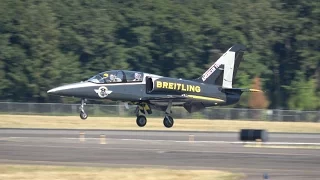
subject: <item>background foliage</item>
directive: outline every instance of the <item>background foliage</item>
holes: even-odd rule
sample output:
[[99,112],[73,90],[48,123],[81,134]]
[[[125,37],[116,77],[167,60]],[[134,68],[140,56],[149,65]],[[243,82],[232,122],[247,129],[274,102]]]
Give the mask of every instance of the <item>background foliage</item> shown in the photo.
[[[51,88],[62,84],[86,79],[98,72],[113,69],[122,69],[137,70],[169,76],[187,78],[195,78],[201,75],[217,57],[235,43],[243,43],[248,49],[237,75],[236,87],[251,87],[254,77],[260,77],[262,89],[267,90],[266,96],[269,101],[269,108],[285,108],[307,110],[320,109],[320,90],[320,2],[312,0],[235,0],[231,1],[217,0],[188,1],[184,0],[163,0],[159,1],[149,0],[107,0],[48,0],[44,1],[36,0],[0,0],[0,100],[5,101],[51,102],[56,101],[68,101],[68,99],[59,99],[47,96],[46,91]],[[248,107],[249,94],[244,94],[237,107]]]

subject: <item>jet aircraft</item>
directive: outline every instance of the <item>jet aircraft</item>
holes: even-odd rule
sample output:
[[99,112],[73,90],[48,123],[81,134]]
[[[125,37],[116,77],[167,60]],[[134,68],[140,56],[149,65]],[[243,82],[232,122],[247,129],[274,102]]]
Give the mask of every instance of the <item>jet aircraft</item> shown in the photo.
[[182,106],[190,113],[202,110],[207,107],[231,105],[238,102],[243,92],[257,92],[261,90],[252,89],[234,88],[232,87],[239,65],[242,60],[245,49],[243,45],[238,44],[231,47],[206,71],[198,78],[190,80],[178,78],[166,77],[154,74],[136,71],[122,70],[112,70],[99,73],[85,81],[65,85],[51,89],[47,93],[55,95],[81,98],[80,113],[81,119],[87,119],[88,116],[84,109],[87,99],[108,99],[114,101],[119,101],[124,102],[127,109],[129,104],[136,105],[136,122],[138,126],[142,127],[146,125],[147,121],[146,114],[152,114],[152,109],[159,110],[165,112],[163,123],[165,127],[169,128],[173,126],[174,121],[170,114],[172,113],[171,108],[174,106]]

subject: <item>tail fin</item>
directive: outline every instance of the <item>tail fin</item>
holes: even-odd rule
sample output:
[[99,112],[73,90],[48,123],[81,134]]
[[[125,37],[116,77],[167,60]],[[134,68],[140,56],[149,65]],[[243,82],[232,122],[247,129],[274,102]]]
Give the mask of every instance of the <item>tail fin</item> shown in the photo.
[[237,44],[228,49],[207,71],[200,77],[194,80],[208,84],[212,84],[221,86],[227,88],[231,88],[239,66],[244,54],[245,48],[243,45]]

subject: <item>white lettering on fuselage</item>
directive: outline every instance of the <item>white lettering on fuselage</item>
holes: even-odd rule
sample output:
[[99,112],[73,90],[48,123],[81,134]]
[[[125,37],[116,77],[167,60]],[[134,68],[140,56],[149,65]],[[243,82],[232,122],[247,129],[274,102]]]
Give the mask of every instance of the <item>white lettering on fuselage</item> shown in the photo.
[[204,82],[210,75],[211,77],[212,73],[221,65],[216,64],[214,64],[203,74],[202,79]]

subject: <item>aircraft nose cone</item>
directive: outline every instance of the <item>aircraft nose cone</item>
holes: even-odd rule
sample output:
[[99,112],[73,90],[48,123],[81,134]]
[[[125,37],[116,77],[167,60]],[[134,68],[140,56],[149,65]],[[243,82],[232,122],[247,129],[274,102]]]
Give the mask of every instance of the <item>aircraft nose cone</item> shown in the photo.
[[47,91],[48,94],[59,95],[65,94],[64,93],[64,91],[66,91],[61,88],[62,87],[64,87],[62,86],[60,87],[59,87],[51,89]]
[[48,94],[54,94],[60,91],[56,88],[54,88],[47,91]]
[[77,91],[78,88],[80,88],[81,83],[73,83],[75,84],[70,84],[64,85],[48,90],[47,93],[50,94],[64,96],[72,96],[74,91]]
[[47,93],[49,94],[61,96],[65,96],[80,97],[90,94],[90,92],[94,93],[93,89],[92,91],[89,90],[88,92],[88,87],[93,86],[91,85],[95,85],[94,84],[86,82],[78,82],[80,83],[75,83],[64,85],[48,90]]

